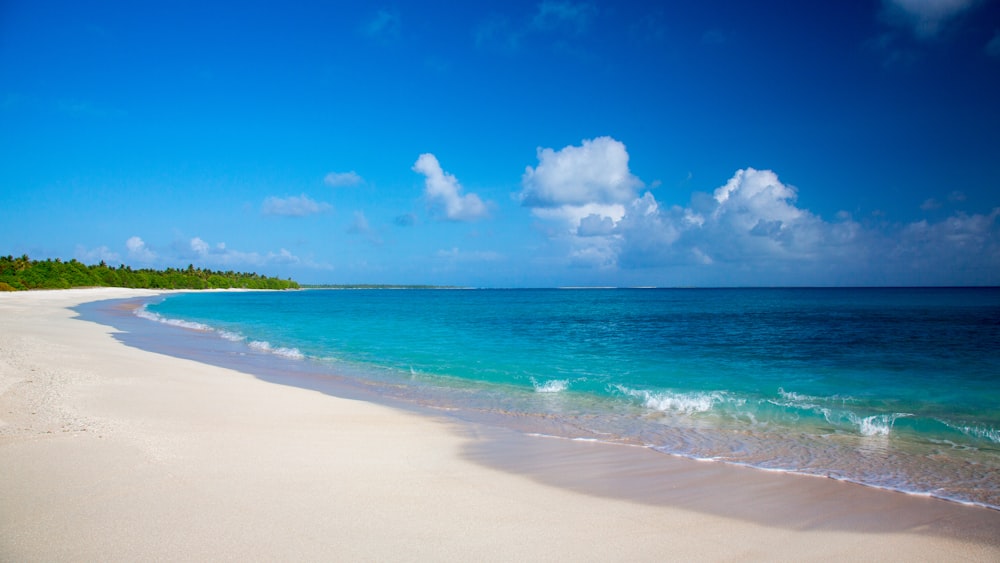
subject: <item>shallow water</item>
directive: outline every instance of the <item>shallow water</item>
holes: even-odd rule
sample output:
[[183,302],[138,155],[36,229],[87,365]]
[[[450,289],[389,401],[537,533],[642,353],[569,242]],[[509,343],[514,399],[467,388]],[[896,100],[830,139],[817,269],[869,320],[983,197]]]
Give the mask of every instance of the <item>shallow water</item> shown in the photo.
[[398,290],[192,293],[171,296],[138,311],[141,316],[199,335],[199,346],[248,362],[280,361],[285,373],[345,378],[385,396],[532,433],[643,445],[668,453],[776,470],[828,476],[849,481],[999,508],[1000,492],[1000,289],[618,289],[614,290]]

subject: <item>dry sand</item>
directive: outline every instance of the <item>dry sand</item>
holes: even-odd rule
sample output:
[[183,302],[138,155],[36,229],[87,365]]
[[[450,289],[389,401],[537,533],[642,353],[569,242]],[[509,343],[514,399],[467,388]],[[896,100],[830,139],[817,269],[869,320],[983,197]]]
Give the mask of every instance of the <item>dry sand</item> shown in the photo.
[[[497,431],[258,380],[251,375],[131,348],[115,340],[107,327],[75,319],[68,307],[87,301],[144,295],[138,290],[79,290],[0,294],[0,561],[289,560],[637,561],[692,560],[950,560],[1000,561],[1000,512],[874,490],[818,478],[805,478],[675,459],[634,449],[537,438],[514,438]],[[608,462],[626,450],[636,450],[634,466]]]

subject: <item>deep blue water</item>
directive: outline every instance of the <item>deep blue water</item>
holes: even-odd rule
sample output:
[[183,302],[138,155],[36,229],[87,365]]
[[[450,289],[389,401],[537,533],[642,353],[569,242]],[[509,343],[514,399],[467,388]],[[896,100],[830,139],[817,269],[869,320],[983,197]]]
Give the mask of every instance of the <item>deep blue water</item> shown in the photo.
[[534,290],[317,290],[293,292],[222,292],[179,294],[147,306],[145,316],[204,331],[206,338],[242,342],[248,353],[284,356],[291,371],[297,364],[361,379],[391,395],[531,432],[645,445],[672,454],[834,477],[881,487],[1000,507],[1000,289],[692,289]]

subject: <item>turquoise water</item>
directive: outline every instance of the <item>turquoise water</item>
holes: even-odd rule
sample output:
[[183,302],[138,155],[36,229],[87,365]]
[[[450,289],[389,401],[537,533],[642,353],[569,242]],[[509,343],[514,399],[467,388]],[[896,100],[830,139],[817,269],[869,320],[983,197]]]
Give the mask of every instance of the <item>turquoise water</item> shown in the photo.
[[316,290],[293,292],[182,293],[148,305],[139,315],[203,333],[205,338],[242,346],[247,354],[281,358],[290,373],[300,366],[362,380],[386,395],[532,433],[644,445],[671,454],[829,477],[1000,508],[1000,289],[664,289],[552,290]]

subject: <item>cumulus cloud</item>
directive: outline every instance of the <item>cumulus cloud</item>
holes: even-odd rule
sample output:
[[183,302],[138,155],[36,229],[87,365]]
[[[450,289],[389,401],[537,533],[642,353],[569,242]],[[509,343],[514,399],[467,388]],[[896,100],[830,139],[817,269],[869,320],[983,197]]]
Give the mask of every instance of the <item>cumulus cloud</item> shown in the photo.
[[130,258],[145,262],[153,261],[156,257],[156,254],[146,246],[146,244],[143,239],[137,236],[133,236],[126,240],[126,247]]
[[538,165],[533,168],[528,166],[522,178],[521,202],[529,207],[555,208],[568,205],[579,206],[590,204],[621,204],[631,200],[642,183],[629,172],[628,163],[629,158],[624,144],[610,137],[599,137],[592,140],[584,140],[580,146],[568,146],[558,151],[548,148],[537,149]]
[[640,267],[682,263],[696,264],[739,263],[760,267],[782,262],[810,261],[822,257],[827,260],[839,260],[849,255],[844,249],[857,239],[860,226],[846,214],[840,215],[839,220],[831,223],[796,205],[797,193],[795,188],[782,182],[773,171],[747,168],[736,172],[728,182],[714,191],[711,198],[696,198],[691,207],[674,206],[664,210],[648,192],[629,206],[627,214],[618,224],[617,232],[623,237],[619,246],[619,260],[622,265]]
[[285,198],[269,197],[264,200],[261,210],[264,215],[300,217],[326,212],[331,210],[332,206],[324,202],[316,202],[303,193],[299,196],[292,196]]
[[191,239],[190,244],[191,249],[198,254],[203,255],[208,252],[209,246],[205,241],[198,237],[194,237],[196,238]]
[[331,172],[327,174],[324,179],[324,183],[332,187],[346,187],[359,185],[364,182],[363,178],[354,171],[344,172],[345,173]]
[[[541,151],[539,168],[560,181],[548,180],[530,167],[525,175],[522,201],[537,204],[531,211],[537,218],[563,226],[549,235],[566,246],[566,265],[608,270],[653,270],[685,278],[673,278],[675,283],[704,282],[718,284],[928,284],[999,283],[1000,274],[1000,208],[988,214],[956,213],[942,221],[892,225],[885,222],[866,226],[854,220],[849,212],[840,212],[828,220],[798,205],[798,188],[783,182],[773,170],[738,169],[730,179],[710,193],[694,192],[688,205],[662,205],[651,192],[634,193],[639,179],[628,180],[629,189],[613,189],[614,182],[594,182],[594,178],[611,178],[592,158],[578,158],[584,147],[570,147],[571,151]],[[627,155],[602,160],[617,163],[618,177],[627,177]],[[952,202],[962,202],[964,194],[955,191],[947,198]],[[924,201],[924,209],[938,208],[939,200]]]
[[909,27],[918,38],[926,39],[936,36],[951,21],[958,16],[976,6],[980,0],[883,0],[884,17],[891,23]]
[[475,193],[463,194],[463,188],[454,176],[443,171],[437,159],[433,154],[426,153],[419,156],[412,169],[416,172],[425,176],[425,196],[430,203],[442,211],[446,219],[454,221],[471,221],[485,217],[489,213],[486,205]]

